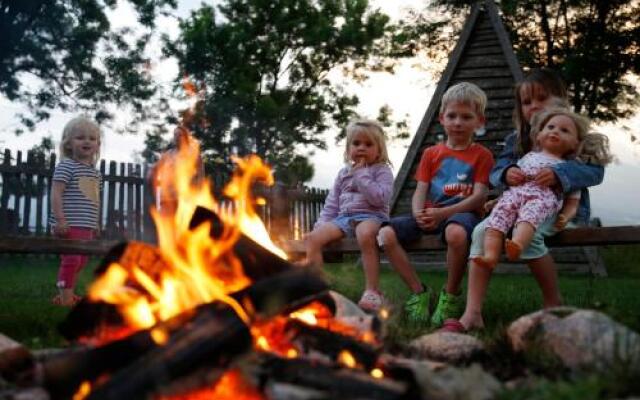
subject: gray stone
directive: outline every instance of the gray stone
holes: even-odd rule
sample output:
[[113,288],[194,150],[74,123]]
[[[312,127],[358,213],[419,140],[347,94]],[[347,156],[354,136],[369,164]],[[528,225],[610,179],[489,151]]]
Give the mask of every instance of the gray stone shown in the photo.
[[640,371],[640,335],[600,312],[566,307],[559,307],[554,309],[543,310],[524,316],[513,322],[507,330],[507,335],[514,351],[542,351],[547,352],[559,359],[565,366],[575,370],[603,371],[615,366]]
[[480,365],[473,363],[470,367],[464,368],[458,368],[450,366],[441,369],[431,370],[427,368],[420,368],[412,369],[417,382],[420,387],[422,398],[432,400],[483,400],[495,398],[498,392],[502,390],[502,386],[498,380],[492,375],[484,371]]
[[409,347],[415,356],[436,360],[456,363],[470,360],[485,351],[485,346],[480,340],[472,336],[460,333],[446,332],[435,332],[437,333],[428,334],[415,339],[410,343]]

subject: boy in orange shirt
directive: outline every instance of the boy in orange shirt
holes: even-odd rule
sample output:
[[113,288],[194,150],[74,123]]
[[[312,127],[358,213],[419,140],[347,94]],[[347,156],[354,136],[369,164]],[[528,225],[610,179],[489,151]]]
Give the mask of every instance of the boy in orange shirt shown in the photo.
[[[413,293],[405,303],[405,310],[410,321],[422,323],[431,322],[432,326],[439,327],[445,319],[461,315],[464,309],[464,300],[460,288],[467,261],[467,257],[473,229],[480,220],[481,210],[486,199],[490,172],[494,164],[492,153],[482,145],[473,142],[474,132],[485,124],[484,112],[487,101],[485,93],[473,83],[463,82],[450,87],[443,95],[439,118],[447,137],[445,142],[429,147],[424,151],[416,174],[417,186],[412,199],[412,215],[395,217],[379,231],[378,240],[394,268]],[[448,273],[446,286],[441,291],[435,312],[431,316],[433,290],[421,282],[401,244],[419,239],[424,233],[439,233],[447,246],[446,262]],[[367,310],[367,304],[361,300],[360,305]],[[365,273],[373,273],[377,275],[377,271],[365,271]]]

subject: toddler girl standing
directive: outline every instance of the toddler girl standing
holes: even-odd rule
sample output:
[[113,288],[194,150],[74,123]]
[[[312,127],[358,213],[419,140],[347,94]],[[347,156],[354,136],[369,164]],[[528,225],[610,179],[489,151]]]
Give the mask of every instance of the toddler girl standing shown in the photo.
[[[344,154],[345,167],[341,169],[327,198],[321,214],[312,231],[305,239],[308,263],[317,267],[323,264],[322,249],[327,243],[345,237],[356,237],[362,252],[362,261],[365,272],[372,268],[377,268],[379,255],[375,243],[375,239],[381,224],[389,219],[389,205],[393,184],[393,176],[390,166],[383,130],[377,122],[363,120],[352,123],[347,127],[346,148]],[[366,282],[367,287],[377,287],[377,283]],[[377,276],[378,274],[365,273],[366,276]],[[363,296],[362,302],[367,302],[367,297]]]
[[[59,149],[60,161],[54,170],[51,197],[51,205],[52,209],[51,222],[55,234],[65,239],[93,239],[99,227],[99,203],[100,173],[94,168],[99,158],[100,142],[100,128],[92,121],[84,117],[77,117],[68,122],[64,128]],[[52,299],[54,304],[66,306],[71,306],[78,302],[80,298],[73,293],[79,271],[85,266],[88,260],[88,256],[66,254],[61,256],[59,271],[56,285],[60,292]]]

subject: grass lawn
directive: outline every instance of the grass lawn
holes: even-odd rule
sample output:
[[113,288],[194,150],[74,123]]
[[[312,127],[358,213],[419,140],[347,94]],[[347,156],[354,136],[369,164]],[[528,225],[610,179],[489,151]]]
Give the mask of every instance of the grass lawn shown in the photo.
[[[58,262],[55,257],[30,256],[1,256],[0,261],[0,332],[21,342],[32,348],[57,347],[65,344],[55,328],[64,318],[68,309],[52,305],[50,301],[56,290],[54,286]],[[603,251],[610,277],[606,278],[593,278],[586,276],[560,276],[561,290],[566,304],[584,308],[597,308],[635,330],[640,330],[640,263],[636,261],[640,246],[610,246]],[[504,275],[496,274],[491,282],[485,306],[485,320],[487,327],[482,336],[492,337],[519,316],[539,309],[541,305],[539,290],[534,280],[529,274],[517,275]],[[389,340],[391,344],[403,343],[412,338],[426,332],[425,328],[413,327],[405,323],[399,312],[408,293],[398,276],[389,270],[383,270],[381,278],[382,288],[395,310],[389,325]],[[355,259],[339,264],[327,264],[327,278],[334,289],[357,301],[362,291],[363,281],[361,269],[356,266]],[[420,272],[423,281],[439,291],[447,277],[443,272],[436,273]],[[79,293],[83,294],[98,260],[92,260],[80,275]]]

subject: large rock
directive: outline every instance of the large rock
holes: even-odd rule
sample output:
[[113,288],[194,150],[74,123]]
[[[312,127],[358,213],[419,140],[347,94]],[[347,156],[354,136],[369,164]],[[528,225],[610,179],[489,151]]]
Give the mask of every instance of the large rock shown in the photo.
[[420,388],[422,399],[437,400],[486,400],[495,398],[498,393],[502,390],[502,386],[498,380],[492,375],[484,371],[479,364],[473,364],[469,367],[463,368],[457,368],[452,366],[434,367],[432,362],[415,360],[411,361],[404,362],[404,366],[411,369]]
[[437,332],[425,335],[413,340],[409,345],[409,348],[415,356],[441,361],[455,363],[467,361],[472,359],[485,351],[485,346],[480,340],[472,336],[460,333],[444,332]]
[[570,307],[559,307],[536,312],[522,317],[512,323],[507,330],[507,335],[514,351],[542,351],[547,352],[556,357],[567,367],[576,370],[584,370],[603,371],[613,366],[624,366],[640,372],[640,335],[623,325],[618,323],[603,313],[591,310],[583,310]]

